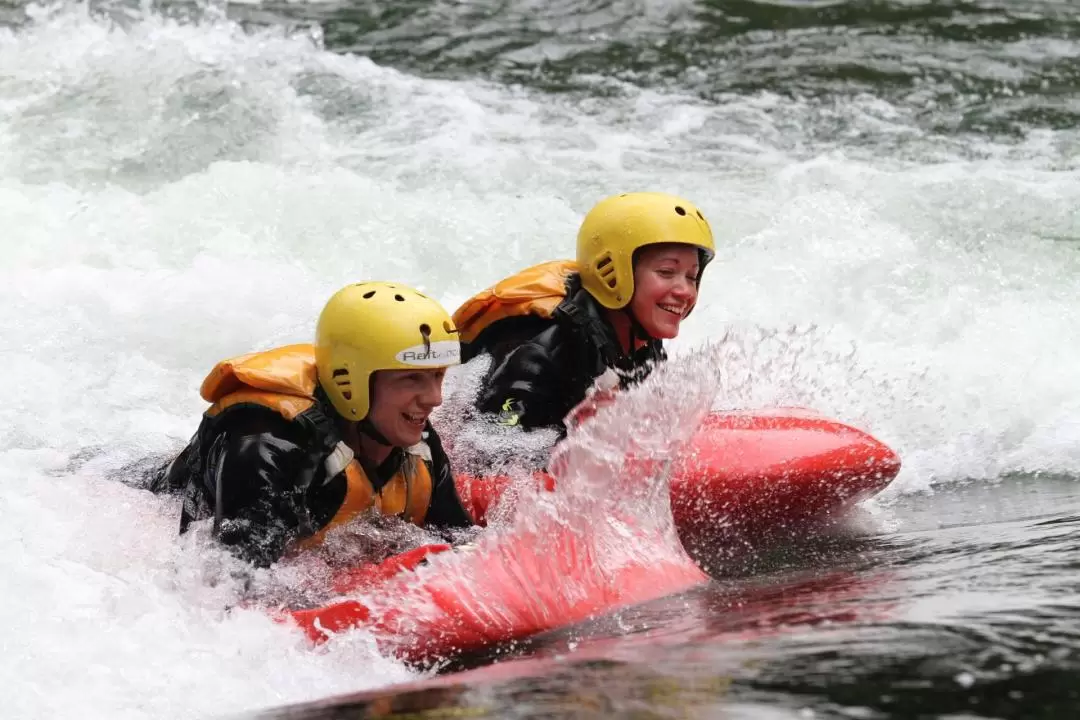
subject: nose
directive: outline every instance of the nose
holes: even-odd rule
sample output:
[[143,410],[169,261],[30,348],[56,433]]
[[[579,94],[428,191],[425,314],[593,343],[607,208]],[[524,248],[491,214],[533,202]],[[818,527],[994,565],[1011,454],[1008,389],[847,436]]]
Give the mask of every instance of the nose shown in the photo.
[[671,289],[671,293],[676,299],[683,300],[688,300],[692,302],[696,299],[698,290],[696,283],[686,277],[682,277],[679,282],[673,285]]
[[436,373],[425,373],[424,381],[418,399],[420,405],[426,410],[432,409],[441,405],[443,401],[442,393],[442,389],[444,374],[440,372]]

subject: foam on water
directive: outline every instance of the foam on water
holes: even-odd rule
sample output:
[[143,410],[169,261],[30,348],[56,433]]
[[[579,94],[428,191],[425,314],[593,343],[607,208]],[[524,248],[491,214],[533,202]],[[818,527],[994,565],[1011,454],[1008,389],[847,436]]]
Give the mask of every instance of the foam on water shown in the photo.
[[[354,279],[387,278],[415,284],[451,305],[526,264],[569,255],[580,214],[604,194],[642,188],[685,193],[711,217],[720,247],[697,310],[672,348],[676,357],[722,339],[727,373],[719,405],[799,403],[862,425],[898,450],[906,465],[892,492],[903,493],[963,477],[992,478],[1016,470],[1074,471],[1080,458],[1080,331],[1073,320],[1080,284],[1080,177],[1068,132],[1035,134],[1010,147],[969,138],[931,139],[905,123],[905,112],[863,99],[839,109],[841,124],[800,103],[782,107],[766,94],[709,103],[677,93],[624,89],[602,98],[550,97],[481,83],[427,80],[324,51],[308,36],[244,32],[222,21],[187,25],[139,16],[120,25],[89,18],[84,9],[53,9],[29,25],[0,35],[0,353],[9,387],[0,414],[0,567],[9,584],[0,606],[9,619],[0,667],[13,717],[185,717],[264,706],[392,682],[410,674],[402,665],[380,659],[362,633],[324,653],[305,651],[297,636],[254,612],[221,613],[240,591],[203,551],[175,541],[176,506],[110,480],[112,471],[132,459],[174,450],[192,434],[203,406],[196,393],[203,375],[222,357],[310,337],[313,318],[334,289]],[[819,138],[823,122],[909,138],[902,153],[845,153]]]

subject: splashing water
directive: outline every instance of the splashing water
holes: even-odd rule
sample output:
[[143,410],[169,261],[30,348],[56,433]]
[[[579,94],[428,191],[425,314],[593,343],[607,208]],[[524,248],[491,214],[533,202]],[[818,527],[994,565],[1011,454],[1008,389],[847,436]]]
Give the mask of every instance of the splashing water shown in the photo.
[[443,393],[443,404],[432,413],[432,423],[439,431],[457,474],[482,475],[504,474],[518,479],[523,478],[536,468],[544,467],[558,438],[558,433],[554,429],[542,428],[527,432],[518,427],[502,426],[491,417],[477,411],[475,403],[492,364],[491,356],[482,354],[463,365],[449,368]]
[[681,547],[671,515],[667,469],[708,411],[717,388],[715,353],[701,352],[662,366],[643,383],[618,395],[615,401],[598,409],[595,417],[570,428],[565,442],[556,447],[550,466],[555,479],[555,492],[535,491],[518,499],[508,524],[493,528],[470,547],[438,555],[412,573],[397,576],[361,599],[372,612],[375,634],[410,657],[422,657],[516,639],[586,619],[592,615],[687,589],[707,579]]

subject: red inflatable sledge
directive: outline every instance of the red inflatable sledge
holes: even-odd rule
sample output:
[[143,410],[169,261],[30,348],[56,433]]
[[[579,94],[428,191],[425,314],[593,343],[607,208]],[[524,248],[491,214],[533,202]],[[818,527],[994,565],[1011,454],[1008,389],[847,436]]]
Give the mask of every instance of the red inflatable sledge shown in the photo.
[[534,518],[528,530],[485,537],[476,545],[449,550],[446,545],[424,547],[340,577],[337,590],[360,594],[360,598],[313,609],[288,611],[283,618],[292,618],[314,642],[322,642],[337,633],[359,627],[374,633],[381,650],[418,663],[449,657],[570,625],[613,610],[677,593],[706,582],[708,578],[681,549],[650,533],[637,532],[616,521],[589,532],[574,531],[555,517]]
[[[475,546],[451,550],[446,546],[429,546],[339,575],[334,590],[359,597],[321,608],[287,612],[315,642],[339,632],[361,626],[372,632],[385,650],[415,661],[451,656],[576,623],[613,610],[686,590],[708,580],[679,543],[714,543],[833,517],[884,488],[896,476],[901,463],[889,448],[859,430],[804,410],[713,414],[707,417],[670,469],[670,493],[673,518],[642,528],[643,518],[599,516],[572,528],[558,512],[537,511],[509,529],[483,537]],[[458,477],[458,488],[467,508],[481,521],[508,487],[509,479]],[[613,477],[611,483],[633,482],[634,462],[627,462],[622,477]],[[555,486],[551,476],[537,476],[549,490]]]
[[[859,502],[883,490],[899,474],[900,460],[891,449],[863,431],[804,409],[783,409],[772,411],[714,413],[707,416],[672,469],[670,481],[672,513],[681,538],[688,547],[714,546],[766,536],[812,523],[838,519]],[[459,495],[474,518],[482,522],[510,484],[507,476],[477,478],[463,475],[456,478]],[[550,490],[555,485],[552,476],[540,473],[536,479]]]

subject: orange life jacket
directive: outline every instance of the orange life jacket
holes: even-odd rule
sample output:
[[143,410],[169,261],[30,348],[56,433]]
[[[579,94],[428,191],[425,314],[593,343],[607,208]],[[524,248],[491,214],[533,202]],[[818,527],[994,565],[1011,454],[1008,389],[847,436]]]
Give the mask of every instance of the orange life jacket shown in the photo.
[[578,270],[577,262],[569,260],[555,260],[530,267],[482,291],[462,304],[453,315],[453,320],[463,344],[473,342],[482,332],[496,322],[506,318],[534,315],[549,319],[566,296],[567,279]]
[[[231,408],[252,404],[272,409],[291,422],[306,413],[322,413],[316,402],[317,373],[312,344],[297,344],[225,360],[217,364],[202,383],[200,394],[211,406],[205,414],[216,418]],[[334,448],[324,460],[329,478],[344,470],[347,484],[346,494],[341,506],[326,525],[298,543],[301,548],[321,543],[330,529],[346,523],[372,508],[385,515],[399,515],[417,525],[422,525],[430,504],[433,482],[430,470],[415,449],[406,450],[406,459],[401,469],[377,492],[351,450],[339,438],[326,436],[325,446]],[[330,423],[315,423],[321,428]]]

